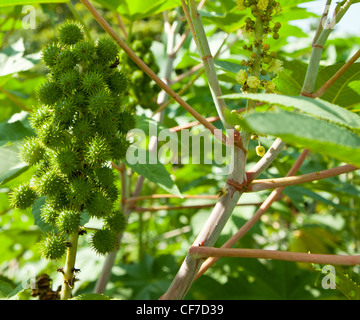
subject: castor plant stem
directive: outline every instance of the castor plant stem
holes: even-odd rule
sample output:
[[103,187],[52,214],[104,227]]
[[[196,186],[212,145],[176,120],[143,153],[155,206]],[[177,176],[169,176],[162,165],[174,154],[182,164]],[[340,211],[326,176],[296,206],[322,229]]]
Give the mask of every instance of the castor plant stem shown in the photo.
[[77,250],[79,233],[76,231],[71,233],[69,237],[68,246],[66,257],[65,267],[64,268],[62,288],[61,287],[60,298],[62,300],[66,300],[71,298],[71,293],[74,285],[75,275],[74,277],[75,263]]
[[[226,223],[230,217],[242,194],[232,186],[228,184],[226,186],[227,193],[219,199],[212,212],[193,244],[193,246],[201,245],[208,246],[213,246],[217,240]],[[167,291],[162,297],[163,300],[170,300],[183,299],[195,279],[203,261],[192,256],[189,252]],[[234,170],[229,174],[228,178],[233,179],[242,183],[246,181],[246,174],[245,169],[247,153],[242,149],[246,148],[249,138],[246,133],[245,138],[242,142],[243,148],[235,147],[231,162]],[[255,76],[257,71],[257,77],[261,76],[259,74],[261,59],[261,54],[255,58],[254,67],[251,74]],[[261,25],[256,27],[255,35],[255,39],[262,39],[263,35],[263,25],[261,20],[257,18],[257,22]],[[199,43],[205,43],[205,39],[199,39],[206,36],[205,33],[197,33]],[[194,0],[190,0],[189,4],[192,11],[196,9]],[[195,14],[192,15],[197,19],[197,24],[201,23],[200,17]]]

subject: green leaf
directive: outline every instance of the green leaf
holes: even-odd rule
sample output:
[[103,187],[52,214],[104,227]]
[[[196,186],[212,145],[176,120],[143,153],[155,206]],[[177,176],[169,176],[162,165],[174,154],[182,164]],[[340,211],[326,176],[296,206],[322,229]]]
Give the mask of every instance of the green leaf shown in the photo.
[[51,225],[44,222],[42,218],[41,217],[41,209],[42,207],[45,203],[45,197],[42,197],[38,198],[32,208],[32,214],[34,218],[34,225],[38,226],[40,229],[41,230],[44,232],[50,231],[54,229]]
[[301,93],[307,70],[307,64],[297,60],[291,61],[287,61],[282,58],[284,69],[279,77],[273,80],[273,81],[276,86],[276,91],[282,94],[287,95],[298,95]]
[[236,10],[232,10],[223,14],[216,13],[212,12],[208,12],[201,10],[200,13],[202,20],[207,21],[208,21],[216,26],[220,29],[228,33],[229,33],[233,32],[237,30],[245,23],[244,19],[246,15],[244,14],[239,14]]
[[143,163],[139,163],[128,157],[125,161],[126,165],[131,168],[140,175],[144,177],[166,191],[177,196],[182,197],[178,188],[172,179],[169,173],[166,169],[164,165],[159,162],[155,162],[154,156],[147,151],[144,151],[146,155],[146,159],[150,160],[149,162],[155,164]]
[[[360,100],[360,63],[355,63],[338,79],[322,97],[322,99],[345,107],[349,108],[358,104]],[[334,75],[345,64],[337,64],[335,65],[329,66],[322,69],[319,73],[315,88],[315,92]]]
[[134,0],[130,1],[110,0],[97,0],[98,3],[111,10],[116,11],[124,17],[133,20],[138,20],[143,19],[147,17],[152,16],[181,5],[181,0]]
[[37,3],[60,3],[67,2],[70,0],[4,0],[0,1],[0,7],[8,6],[23,5],[33,5]]
[[13,179],[28,169],[29,167],[26,163],[21,160],[19,156],[18,144],[22,141],[23,138],[34,135],[33,130],[28,126],[27,113],[23,112],[15,115],[10,119],[6,122],[0,123],[0,153],[1,157],[0,164],[0,185],[5,183]]
[[293,107],[304,112],[320,118],[325,119],[340,125],[355,129],[360,129],[360,116],[341,107],[320,99],[315,99],[307,97],[297,96],[289,96],[273,94],[232,94],[224,97],[231,99],[244,99],[255,100],[287,107]]
[[246,130],[250,132],[255,132],[261,134],[266,134],[278,137],[287,143],[291,144],[304,146],[316,153],[320,153],[351,164],[358,166],[360,165],[360,137],[349,130],[320,119],[301,114],[279,110],[278,112],[254,113],[249,115],[242,119],[239,118],[239,124]]
[[6,298],[14,289],[14,285],[9,281],[7,281],[0,279],[0,299]]
[[0,149],[1,158],[0,163],[0,185],[4,184],[20,175],[22,173],[26,171],[29,167],[27,164],[19,159],[18,150],[17,146],[13,145],[6,146],[1,146]]

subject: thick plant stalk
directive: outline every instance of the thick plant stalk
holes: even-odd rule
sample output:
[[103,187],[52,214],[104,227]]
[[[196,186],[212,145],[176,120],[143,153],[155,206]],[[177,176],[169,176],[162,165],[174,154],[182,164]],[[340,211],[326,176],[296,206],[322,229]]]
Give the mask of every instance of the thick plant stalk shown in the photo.
[[[231,185],[226,184],[227,194],[222,196],[214,208],[211,214],[198,236],[194,241],[193,246],[213,246],[217,240],[226,223],[231,215],[242,194]],[[195,279],[203,261],[195,258],[189,253],[188,253],[181,267],[166,293],[160,298],[164,300],[168,299],[171,300],[183,299]],[[233,180],[242,183],[246,182],[246,175],[245,168],[247,153],[245,149],[249,141],[249,134],[246,133],[243,137],[242,148],[235,146],[231,165],[235,169],[229,175],[228,180]],[[190,9],[195,20],[194,27],[198,43],[204,46],[201,50],[206,48],[207,39],[198,15],[196,9],[194,0],[190,0]],[[257,24],[255,32],[255,41],[262,40],[263,34],[263,25],[261,19],[257,19]],[[254,64],[253,74],[259,76],[261,56],[259,54]],[[215,82],[216,73],[214,76],[210,70],[210,77],[207,81],[212,82],[211,87],[216,89],[217,83],[217,78]],[[223,112],[222,106],[218,105],[217,108],[218,112]],[[208,67],[211,68],[211,60],[206,59],[208,62]],[[255,104],[249,107],[255,108]],[[220,102],[214,101],[216,105]]]
[[65,266],[63,270],[63,282],[60,297],[61,300],[66,300],[71,298],[71,293],[73,288],[75,276],[74,277],[75,271],[75,264],[77,249],[79,233],[76,231],[70,234],[67,253],[66,259]]
[[[325,26],[313,45],[313,48],[311,56],[307,74],[305,80],[302,92],[302,95],[309,96],[311,97],[314,90],[321,59],[325,44],[332,31],[335,26],[343,17],[353,2],[353,0],[347,0],[345,4],[341,7],[335,16],[330,23]],[[320,24],[323,22],[321,20]]]
[[197,46],[204,64],[205,71],[212,96],[218,114],[223,124],[226,129],[233,129],[227,122],[225,118],[225,114],[226,106],[225,101],[221,98],[222,94],[219,82],[217,76],[212,54],[208,43],[204,28],[201,21],[199,13],[197,10],[196,5],[194,0],[190,0],[189,3],[190,10],[191,20],[188,20],[190,26],[192,21],[194,26],[193,31],[193,37],[196,41]]
[[[218,238],[222,230],[236,205],[241,195],[241,193],[236,190],[231,186],[227,186],[228,190],[227,194],[219,199],[206,223],[193,244],[195,246],[200,244],[206,246],[213,246]],[[168,290],[162,297],[163,300],[172,300],[183,299],[194,280],[203,261],[195,258],[190,254],[188,254]],[[235,148],[233,162],[238,165],[234,169],[235,172],[229,176],[234,177],[242,176],[242,180],[245,180],[244,169],[237,164],[241,163],[245,163],[246,157],[240,148]]]

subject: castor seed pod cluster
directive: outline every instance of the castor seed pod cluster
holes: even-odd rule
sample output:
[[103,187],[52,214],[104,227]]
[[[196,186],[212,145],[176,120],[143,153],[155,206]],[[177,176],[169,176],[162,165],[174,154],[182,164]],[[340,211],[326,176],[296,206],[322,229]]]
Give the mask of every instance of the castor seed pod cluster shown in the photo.
[[42,251],[45,258],[60,259],[66,251],[66,238],[72,233],[80,231],[82,216],[86,214],[104,220],[104,228],[93,235],[92,246],[96,252],[104,255],[115,248],[117,236],[125,227],[125,219],[122,212],[118,212],[115,204],[119,196],[110,162],[120,160],[125,157],[129,144],[125,134],[135,126],[135,115],[123,103],[130,82],[124,71],[127,67],[118,66],[119,47],[111,39],[105,38],[94,42],[86,40],[81,25],[73,21],[67,21],[58,28],[58,39],[47,45],[42,52],[42,59],[49,71],[46,82],[41,85],[37,92],[39,104],[30,116],[30,122],[37,136],[26,139],[20,147],[21,158],[29,165],[36,166],[37,170],[30,182],[14,188],[9,196],[13,207],[23,210],[32,206],[40,196],[46,200],[40,210],[43,221],[51,226],[51,231],[46,234],[42,243]]

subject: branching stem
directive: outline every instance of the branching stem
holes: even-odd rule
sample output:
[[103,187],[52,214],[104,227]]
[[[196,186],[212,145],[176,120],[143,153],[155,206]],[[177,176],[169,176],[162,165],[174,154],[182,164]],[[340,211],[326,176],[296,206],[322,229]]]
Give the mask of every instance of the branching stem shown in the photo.
[[273,250],[251,249],[240,249],[218,248],[198,246],[194,246],[190,248],[190,254],[199,259],[211,256],[212,257],[235,257],[248,258],[267,259],[287,261],[307,263],[325,264],[334,265],[360,265],[360,255],[340,255],[320,254],[316,254],[293,252],[288,252]]

